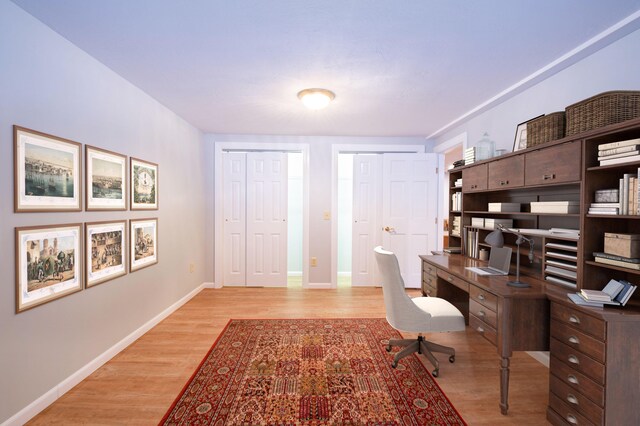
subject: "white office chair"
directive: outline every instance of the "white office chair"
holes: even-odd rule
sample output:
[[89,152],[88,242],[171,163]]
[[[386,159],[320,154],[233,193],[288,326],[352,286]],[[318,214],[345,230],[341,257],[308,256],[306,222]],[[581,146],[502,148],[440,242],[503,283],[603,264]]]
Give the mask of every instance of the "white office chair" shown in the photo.
[[464,331],[465,326],[464,316],[455,306],[443,299],[435,297],[421,297],[411,298],[406,294],[403,280],[401,276],[398,262],[395,254],[379,246],[374,249],[378,266],[382,276],[383,291],[387,321],[394,328],[400,331],[419,333],[417,339],[390,340],[386,349],[390,353],[392,346],[405,347],[393,358],[392,367],[396,368],[399,360],[415,352],[425,355],[435,368],[432,372],[433,377],[437,377],[439,372],[439,364],[432,352],[443,353],[449,355],[449,361],[453,363],[455,359],[455,352],[453,348],[444,346],[425,340],[421,333],[437,332]]

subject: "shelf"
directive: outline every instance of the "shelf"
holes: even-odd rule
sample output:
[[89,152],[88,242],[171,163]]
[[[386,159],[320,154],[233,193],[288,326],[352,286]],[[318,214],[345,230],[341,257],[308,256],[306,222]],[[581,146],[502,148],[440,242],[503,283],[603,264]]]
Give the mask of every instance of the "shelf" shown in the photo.
[[593,261],[586,261],[585,264],[602,268],[615,270],[618,271],[629,273],[636,275],[640,275],[640,270],[637,270],[626,268],[616,266],[597,262]]
[[[474,211],[468,210],[464,212],[467,214],[473,214],[494,215],[498,215],[505,216],[503,215],[518,216],[553,216],[574,217],[578,217],[581,215],[577,213],[570,214],[566,213],[542,213],[520,212],[500,212],[478,211]],[[640,218],[640,216],[637,217]]]
[[456,214],[460,214],[463,212],[459,210],[452,210],[448,213]]
[[600,219],[603,218],[607,219],[611,219],[640,220],[640,215],[609,215],[591,214],[587,214],[586,217],[589,218],[596,218]]
[[462,189],[461,185],[460,187],[453,186],[448,189],[453,190],[462,190]]
[[617,169],[631,166],[634,167],[638,167],[640,166],[640,162],[629,162],[627,163],[623,163],[611,165],[603,166],[596,166],[588,167],[587,170],[588,172],[593,171],[605,171],[613,169]]

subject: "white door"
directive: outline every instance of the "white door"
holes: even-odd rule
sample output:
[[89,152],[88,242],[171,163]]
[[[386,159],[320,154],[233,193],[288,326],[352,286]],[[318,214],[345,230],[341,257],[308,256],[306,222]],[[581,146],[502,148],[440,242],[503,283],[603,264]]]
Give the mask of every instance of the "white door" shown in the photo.
[[223,179],[224,197],[223,195],[224,235],[224,285],[233,286],[246,286],[246,264],[245,260],[246,234],[246,153],[223,152],[223,166],[224,170]]
[[287,154],[280,152],[248,152],[247,157],[247,198],[246,209],[247,213],[246,230],[247,234],[246,247],[246,280],[248,286],[281,286],[286,287],[287,281]]
[[438,179],[437,170],[437,154],[391,154],[383,154],[383,180],[382,213],[383,247],[394,252],[398,259],[405,286],[411,288],[421,288],[421,263],[417,255],[430,254],[430,250],[435,250],[437,246]]
[[373,249],[381,243],[381,233],[380,228],[382,193],[382,155],[376,155],[356,154],[353,159],[353,213],[352,224],[352,286],[369,286],[380,285]]

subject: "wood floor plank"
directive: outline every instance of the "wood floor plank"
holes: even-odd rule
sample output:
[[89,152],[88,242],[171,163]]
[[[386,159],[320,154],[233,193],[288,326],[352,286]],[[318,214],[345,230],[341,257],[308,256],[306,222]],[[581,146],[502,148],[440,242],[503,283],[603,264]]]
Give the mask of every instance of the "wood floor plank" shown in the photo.
[[[340,288],[332,290],[305,290],[301,288],[224,288],[204,290],[177,311],[140,338],[34,418],[29,424],[36,425],[62,424],[67,425],[152,425],[158,423],[231,318],[360,318],[385,316],[381,288]],[[427,334],[428,339],[456,348],[456,362],[452,365],[442,355],[438,383],[456,408],[469,425],[547,425],[545,415],[548,397],[548,369],[525,353],[516,353],[511,361],[510,408],[508,416],[501,416],[499,406],[499,359],[495,348],[468,327],[466,332]]]

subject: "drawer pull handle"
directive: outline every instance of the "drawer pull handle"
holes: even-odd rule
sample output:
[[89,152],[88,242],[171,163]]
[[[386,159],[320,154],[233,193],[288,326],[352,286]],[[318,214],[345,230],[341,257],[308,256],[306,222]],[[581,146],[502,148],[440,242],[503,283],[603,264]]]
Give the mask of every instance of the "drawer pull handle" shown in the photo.
[[500,183],[499,181],[500,185],[505,185],[509,184],[509,181],[507,180],[505,181],[500,181]]
[[547,174],[543,175],[543,180],[546,180],[555,179],[555,174]]
[[479,294],[478,297],[478,299],[482,301],[485,300],[485,296],[483,294]]
[[485,330],[482,328],[484,327],[478,326],[476,330],[480,333],[484,333]]
[[574,315],[571,315],[569,318],[569,320],[571,323],[580,324],[580,319]]
[[479,311],[478,315],[483,318],[487,315],[486,314],[485,312],[481,310],[482,311]]
[[580,343],[579,339],[575,336],[570,336],[568,339],[569,342],[573,344],[580,344]]
[[567,399],[568,402],[574,404],[574,405],[578,405],[579,403],[578,399],[572,394],[568,394],[566,399]]
[[580,363],[578,358],[577,357],[573,355],[569,355],[568,357],[568,361],[571,363],[575,364],[579,364]]
[[569,423],[574,424],[578,424],[576,417],[570,414],[569,413],[566,417],[566,419]]
[[576,376],[572,375],[568,375],[567,378],[568,381],[573,384],[579,384],[579,381]]

